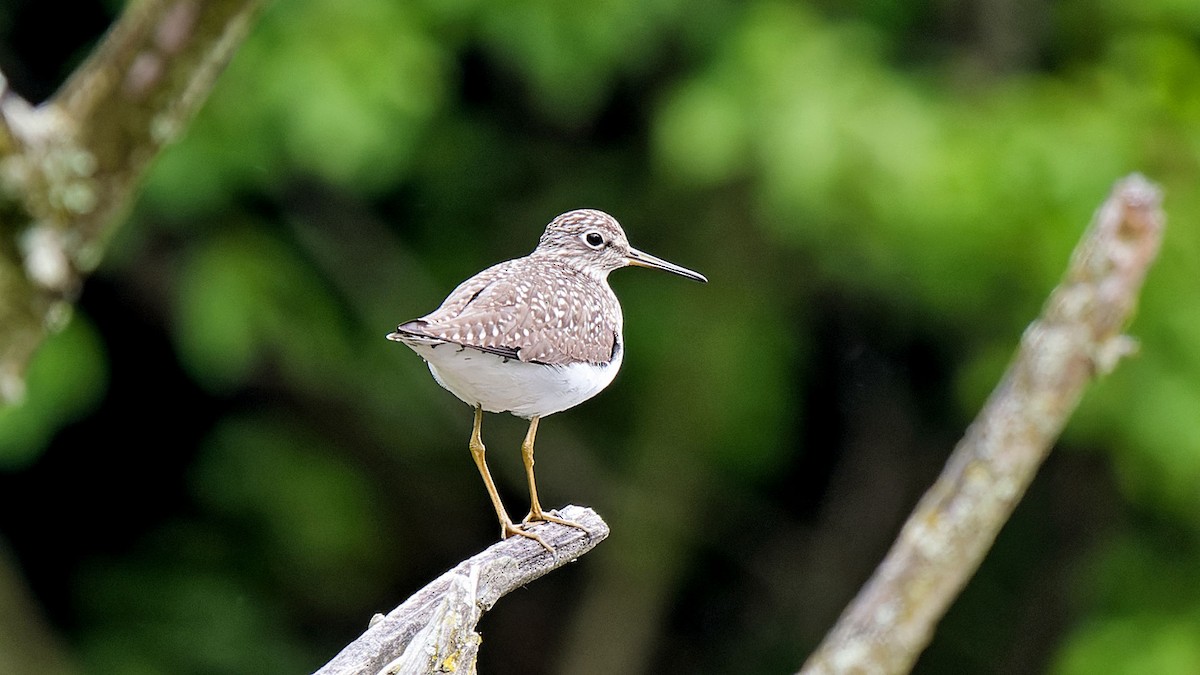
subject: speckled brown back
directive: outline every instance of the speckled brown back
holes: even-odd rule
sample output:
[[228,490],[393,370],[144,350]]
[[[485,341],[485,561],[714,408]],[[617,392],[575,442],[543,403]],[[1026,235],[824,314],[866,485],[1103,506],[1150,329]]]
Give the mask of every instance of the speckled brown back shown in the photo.
[[581,362],[604,364],[611,360],[618,342],[622,319],[621,310],[616,297],[604,280],[548,257],[535,255],[498,264],[463,282],[446,299],[438,309],[416,321],[401,325],[402,330],[526,361],[557,365]]

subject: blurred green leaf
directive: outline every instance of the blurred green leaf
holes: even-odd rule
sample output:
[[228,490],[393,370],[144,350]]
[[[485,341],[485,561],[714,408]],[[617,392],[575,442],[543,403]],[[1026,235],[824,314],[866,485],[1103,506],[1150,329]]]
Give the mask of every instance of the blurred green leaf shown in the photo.
[[358,191],[373,191],[387,186],[408,170],[419,135],[444,102],[447,66],[445,53],[429,36],[418,13],[410,5],[382,0],[357,0],[351,4],[329,0],[280,0],[271,6],[221,78],[213,94],[183,141],[166,151],[150,175],[147,198],[178,213],[215,207],[243,189],[273,190],[295,175],[311,174]]
[[1053,670],[1060,675],[1161,673],[1169,675],[1200,672],[1200,594],[1200,569],[1195,565],[1196,547],[1179,541],[1177,532],[1158,532],[1129,536],[1112,542],[1094,565],[1087,580],[1093,587],[1098,607],[1069,637]]
[[319,371],[346,348],[344,322],[335,301],[314,270],[283,242],[261,231],[237,229],[215,237],[199,248],[181,270],[178,298],[178,324],[176,338],[184,364],[198,381],[218,390],[231,388],[251,378],[257,369],[270,364],[279,365],[300,381]]
[[1117,675],[1141,675],[1147,673],[1166,675],[1190,675],[1200,671],[1200,644],[1195,637],[1200,631],[1200,621],[1195,618],[1160,616],[1138,616],[1118,619],[1096,621],[1083,628],[1066,647],[1052,672],[1058,675],[1092,675],[1098,673]]
[[660,49],[660,37],[671,23],[678,20],[686,5],[676,0],[584,0],[569,4],[548,0],[507,0],[480,3],[478,21],[481,38],[498,60],[519,75],[532,89],[534,105],[552,119],[574,127],[595,116],[620,77],[644,72]]
[[37,352],[29,367],[26,380],[26,397],[19,404],[0,407],[0,469],[13,470],[35,461],[59,429],[92,410],[102,397],[107,386],[107,364],[101,339],[85,316],[77,313],[63,330],[47,338]]
[[312,659],[285,640],[286,617],[272,610],[270,601],[226,571],[204,570],[176,563],[172,565],[147,568],[112,565],[95,567],[83,578],[83,595],[92,627],[80,647],[88,672],[102,674],[180,675],[194,673],[291,672],[302,672]]
[[[245,521],[253,530],[261,532],[277,579],[291,591],[324,605],[353,607],[363,599],[363,592],[378,590],[374,573],[380,559],[385,519],[376,512],[370,486],[363,475],[338,455],[339,451],[292,420],[266,416],[226,420],[213,432],[194,474],[194,489],[200,501],[216,511]],[[314,584],[313,579],[338,578],[337,583]]]

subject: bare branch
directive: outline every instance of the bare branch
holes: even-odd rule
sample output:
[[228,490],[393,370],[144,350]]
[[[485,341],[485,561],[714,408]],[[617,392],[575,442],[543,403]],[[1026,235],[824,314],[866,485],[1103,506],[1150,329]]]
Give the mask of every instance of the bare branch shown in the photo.
[[1120,333],[1133,313],[1144,277],[1159,248],[1165,223],[1159,189],[1137,174],[1118,182],[1074,252],[1065,277],[1049,298],[1040,317],[1026,329],[1016,354],[1003,379],[952,454],[940,477],[913,511],[889,553],[800,672],[809,675],[829,673],[907,673],[934,634],[935,626],[979,565],[1044,460],[1088,384],[1099,374],[1108,373],[1135,343]]
[[0,538],[0,673],[36,673],[48,675],[74,675],[81,672],[77,664],[71,661],[67,647],[54,633],[18,571],[19,566],[9,550],[5,541]]
[[164,145],[177,138],[205,99],[219,75],[247,33],[264,0],[144,0],[132,4],[88,60],[80,66],[51,101],[74,126],[77,142],[94,156],[94,167],[90,174],[95,203],[86,216],[76,220],[93,237],[114,217],[122,211],[143,171]]
[[48,332],[62,324],[84,275],[99,263],[110,225],[129,205],[147,167],[163,146],[181,133],[206,96],[265,0],[144,0],[132,2],[93,53],[48,103],[35,107],[4,87],[0,100],[0,404],[21,397],[24,371],[30,356]]
[[499,542],[440,576],[385,616],[376,615],[367,631],[318,671],[315,675],[416,675],[439,672],[475,673],[475,662],[481,638],[474,628],[481,618],[502,596],[574,560],[592,549],[610,533],[607,524],[591,509],[571,505],[560,510],[562,517],[579,524],[587,530],[547,522],[536,525],[535,530],[557,553],[552,554],[536,542],[524,537],[512,537]]

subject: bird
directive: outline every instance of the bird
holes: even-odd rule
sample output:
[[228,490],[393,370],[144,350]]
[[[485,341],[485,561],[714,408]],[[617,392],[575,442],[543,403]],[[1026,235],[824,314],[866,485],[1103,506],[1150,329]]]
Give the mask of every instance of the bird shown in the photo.
[[[704,283],[706,276],[633,248],[616,218],[596,209],[577,209],[558,215],[547,225],[535,249],[527,255],[491,266],[459,284],[431,314],[398,325],[386,338],[405,344],[425,360],[436,382],[475,410],[469,448],[500,522],[502,539],[515,535],[532,539],[553,553],[553,549],[529,527],[541,520],[582,527],[541,508],[534,473],[534,443],[540,419],[584,403],[611,384],[624,360],[623,315],[619,302],[608,282],[609,273],[625,266],[651,267]],[[531,508],[521,523],[515,523],[506,512],[486,462],[481,426],[484,412],[507,413],[530,421],[521,449]]]

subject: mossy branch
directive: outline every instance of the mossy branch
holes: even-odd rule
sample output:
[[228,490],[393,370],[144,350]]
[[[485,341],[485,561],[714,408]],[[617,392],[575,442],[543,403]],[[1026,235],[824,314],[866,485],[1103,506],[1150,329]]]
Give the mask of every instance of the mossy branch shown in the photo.
[[932,637],[937,623],[979,566],[1092,380],[1110,371],[1136,344],[1121,332],[1133,314],[1144,278],[1158,251],[1165,223],[1159,189],[1137,174],[1119,181],[1075,250],[1064,278],[1048,299],[1041,316],[1027,328],[1006,374],[954,451],[939,478],[911,514],[891,550],[800,672],[806,675],[842,673],[898,674],[908,672]]

